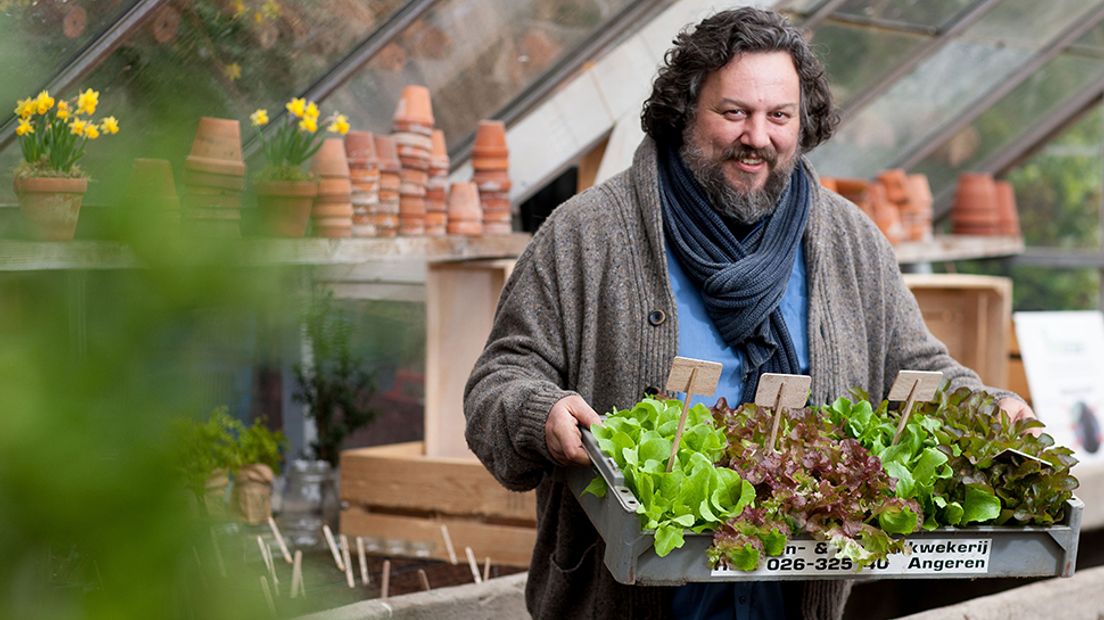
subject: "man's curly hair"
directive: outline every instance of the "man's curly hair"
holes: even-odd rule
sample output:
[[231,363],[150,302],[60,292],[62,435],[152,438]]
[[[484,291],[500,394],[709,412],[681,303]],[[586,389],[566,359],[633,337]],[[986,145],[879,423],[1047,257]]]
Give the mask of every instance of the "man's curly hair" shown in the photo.
[[700,90],[707,76],[741,54],[782,51],[790,54],[799,77],[801,89],[800,115],[801,127],[800,146],[807,152],[831,136],[840,119],[837,110],[833,108],[828,82],[823,66],[811,49],[802,32],[777,13],[747,7],[718,13],[704,20],[694,30],[684,29],[675,39],[653,84],[653,91],[644,104],[641,116],[643,130],[658,143],[681,146],[683,132],[693,119]]

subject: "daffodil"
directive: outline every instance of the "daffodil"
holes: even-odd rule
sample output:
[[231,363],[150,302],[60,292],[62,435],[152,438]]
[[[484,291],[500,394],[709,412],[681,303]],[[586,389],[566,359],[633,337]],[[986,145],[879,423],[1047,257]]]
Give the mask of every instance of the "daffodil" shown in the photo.
[[63,100],[57,103],[57,117],[62,120],[68,120],[71,110],[69,103]]
[[274,19],[280,16],[281,12],[280,4],[275,0],[266,0],[262,6],[261,11],[265,18]]
[[77,113],[82,114],[91,115],[95,113],[96,108],[98,104],[99,92],[93,90],[89,88],[78,96],[77,107],[78,105]]
[[285,107],[289,113],[298,118],[302,118],[304,116],[306,105],[306,101],[302,98],[294,98],[287,103]]
[[328,128],[328,131],[344,135],[350,130],[350,126],[345,115],[337,114]]
[[266,109],[258,109],[249,117],[253,125],[258,127],[266,125],[269,123],[269,118]]
[[244,15],[248,11],[243,0],[235,0],[232,5],[234,10],[233,16],[235,19],[239,18]]
[[312,117],[303,117],[299,124],[299,129],[311,133],[315,133],[318,128],[317,123],[317,119]]
[[48,91],[42,90],[36,98],[36,110],[38,114],[43,115],[47,113],[54,105],[55,99],[49,95]]
[[103,119],[101,125],[101,129],[104,133],[113,135],[119,133],[119,127],[117,119],[113,116],[108,116]]
[[225,66],[224,73],[227,79],[231,81],[235,81],[241,78],[242,72],[240,64],[236,63],[232,63]]
[[85,128],[84,135],[90,140],[95,140],[100,136],[100,132],[96,125],[92,123],[88,123]]
[[17,106],[14,111],[21,119],[25,119],[36,113],[37,107],[36,99],[31,98],[18,100]]
[[311,118],[318,120],[320,112],[318,107],[316,103],[312,101],[307,106],[304,112],[304,116]]
[[71,134],[79,136],[83,136],[85,132],[86,126],[89,124],[85,121],[80,119],[74,119],[69,125],[70,130]]
[[27,118],[21,118],[18,125],[16,129],[16,136],[23,136],[29,134],[34,133],[35,130],[33,126]]

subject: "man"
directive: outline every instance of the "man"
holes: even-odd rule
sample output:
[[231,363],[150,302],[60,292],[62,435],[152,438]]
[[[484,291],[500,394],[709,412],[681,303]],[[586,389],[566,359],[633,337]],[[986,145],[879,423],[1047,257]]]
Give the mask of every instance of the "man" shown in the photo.
[[[596,412],[634,405],[648,387],[662,386],[675,354],[722,361],[727,369],[718,392],[733,402],[750,401],[761,372],[811,373],[813,403],[829,402],[857,385],[882,399],[899,369],[941,370],[953,386],[983,387],[975,374],[954,361],[926,329],[913,297],[904,286],[891,247],[856,206],[821,188],[803,153],[830,137],[837,122],[823,70],[800,33],[775,13],[746,8],[716,14],[676,39],[642,112],[645,137],[628,171],[569,200],[552,214],[521,257],[501,297],[492,333],[468,383],[465,401],[468,444],[501,483],[516,491],[538,488],[538,533],[526,592],[529,611],[537,618],[609,617],[613,618],[690,617],[706,618],[841,617],[849,583],[813,580],[786,594],[777,584],[696,584],[674,589],[625,586],[614,582],[602,563],[604,546],[564,482],[560,466],[588,464],[577,427],[599,421]],[[1023,402],[1003,391],[1001,405],[1016,415],[1031,415]]]

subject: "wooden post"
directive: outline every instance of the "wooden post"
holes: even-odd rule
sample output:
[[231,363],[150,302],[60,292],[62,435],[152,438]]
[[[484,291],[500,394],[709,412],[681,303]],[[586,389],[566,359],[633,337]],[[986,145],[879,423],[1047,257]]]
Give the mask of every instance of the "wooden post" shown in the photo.
[[389,592],[390,570],[390,560],[384,560],[382,569],[381,582],[381,592],[380,599],[387,599]]
[[471,547],[465,547],[465,551],[467,556],[468,561],[473,577],[475,583],[481,583],[482,581],[479,571],[478,563]]
[[323,525],[323,531],[325,539],[330,550],[336,566],[338,570],[344,572],[344,568],[341,556],[338,549],[331,530],[328,525]]
[[424,569],[419,568],[417,572],[419,577],[419,580],[424,591],[430,591],[430,586],[427,575]]
[[365,551],[364,540],[361,536],[356,537],[358,552],[358,556],[361,575],[362,585],[367,586],[370,582]]
[[441,531],[449,558],[452,565],[458,565],[458,560],[448,528],[446,524],[441,524]]
[[902,370],[898,374],[891,388],[887,399],[893,401],[906,401],[901,413],[898,426],[892,441],[894,445],[899,441],[905,429],[913,407],[916,402],[924,402],[929,401],[934,397],[942,378],[942,371],[922,371]]
[[296,550],[294,556],[291,582],[290,589],[290,598],[296,598],[302,586],[302,554],[301,550]]
[[806,375],[795,375],[775,373],[765,373],[760,376],[755,397],[755,404],[760,407],[769,408],[773,414],[772,427],[766,448],[771,451],[776,451],[777,436],[783,410],[804,407],[808,399],[811,377]]
[[355,588],[355,581],[351,562],[349,542],[347,536],[344,534],[340,534],[340,538],[342,549],[342,558],[345,568],[346,581],[349,588]]
[[685,392],[685,400],[672,448],[667,464],[666,471],[671,472],[677,455],[689,410],[692,394],[712,395],[715,391],[723,368],[720,363],[675,356],[670,370],[666,386],[666,390],[670,392]]
[[486,556],[483,568],[483,573],[482,575],[483,581],[488,581],[490,578],[490,574],[491,560],[489,556]]
[[260,580],[261,588],[268,607],[271,613],[274,615],[276,614],[276,609],[272,593],[269,587],[267,579],[264,575],[260,575]]

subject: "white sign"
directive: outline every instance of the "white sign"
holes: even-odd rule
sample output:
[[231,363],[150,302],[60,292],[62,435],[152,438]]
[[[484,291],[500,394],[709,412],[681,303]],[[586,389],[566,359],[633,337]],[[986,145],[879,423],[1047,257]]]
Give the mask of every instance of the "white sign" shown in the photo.
[[1073,448],[1081,461],[1103,460],[1101,422],[1104,415],[1104,316],[1099,312],[1016,312],[1014,316],[1016,330],[1035,413],[1046,425],[1045,432],[1051,435],[1057,444]]
[[781,556],[762,558],[760,568],[751,572],[718,569],[712,571],[712,576],[754,576],[768,579],[786,575],[816,576],[837,575],[842,577],[860,575],[981,575],[989,572],[992,540],[988,538],[966,539],[920,539],[908,541],[909,553],[894,553],[858,571],[850,558],[835,557],[835,548],[825,542],[801,541],[790,541]]

